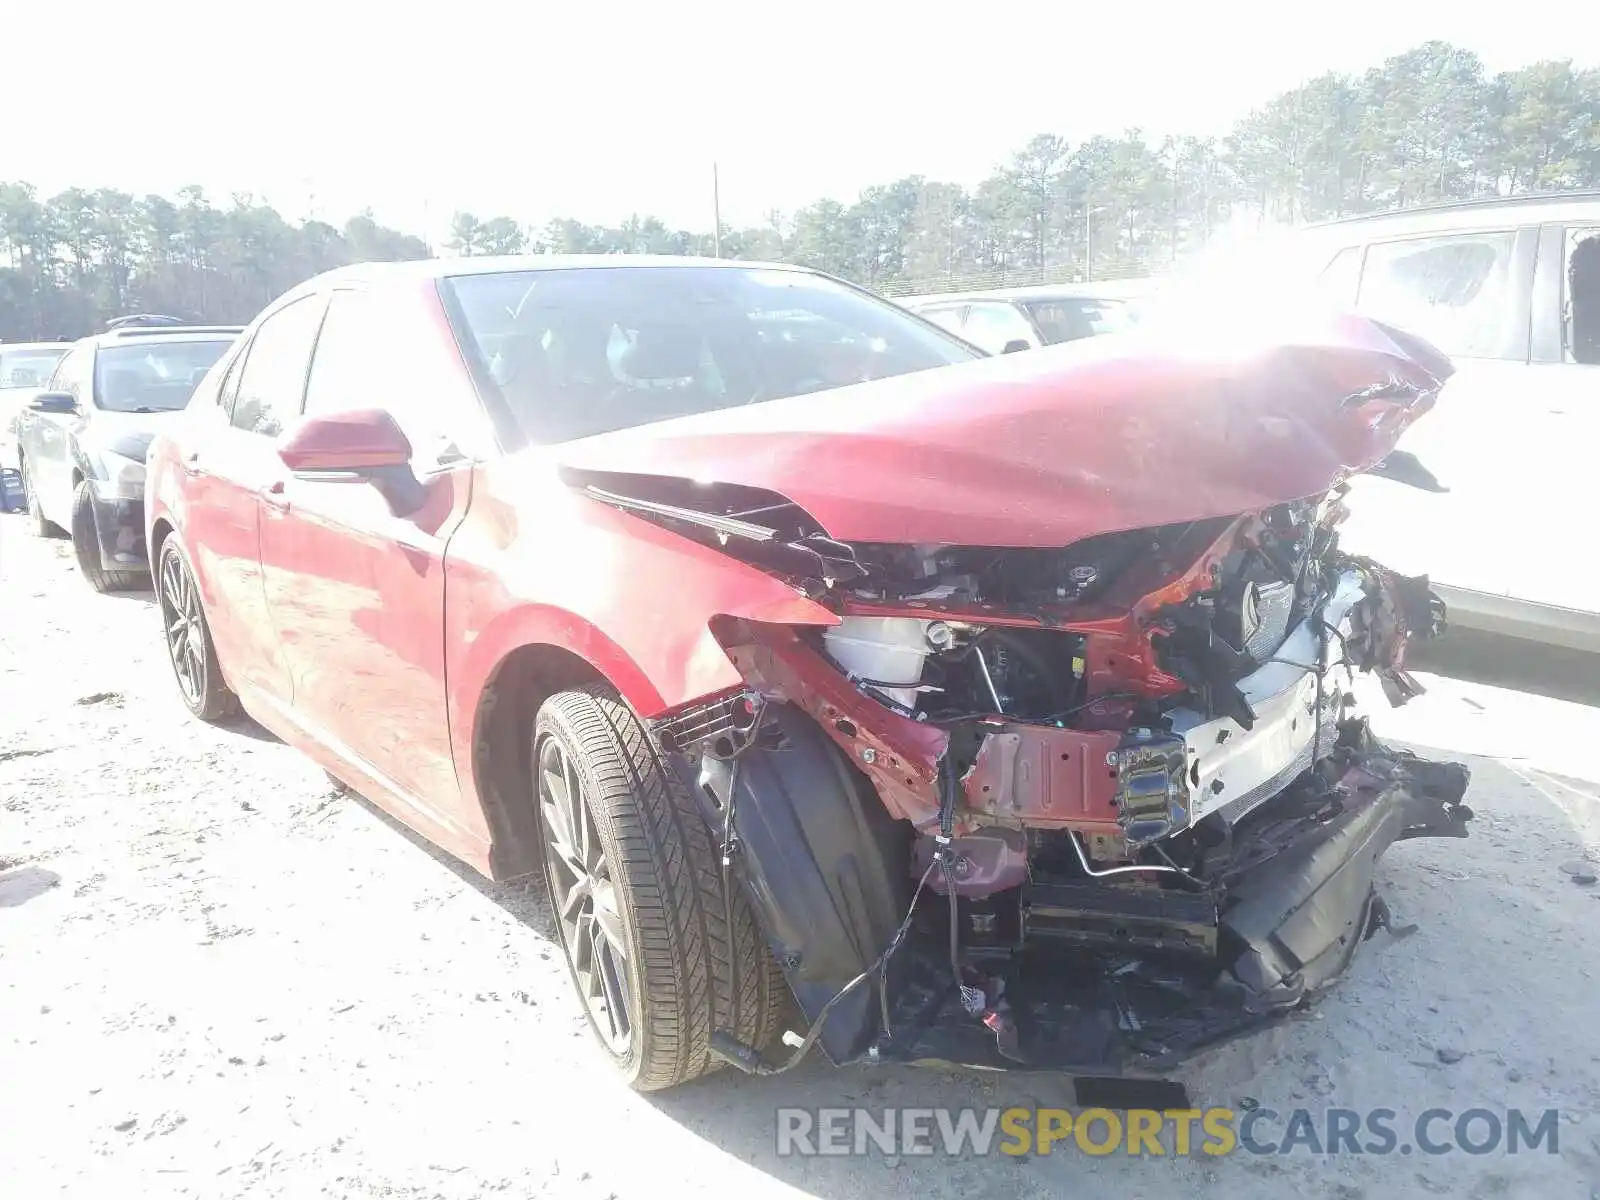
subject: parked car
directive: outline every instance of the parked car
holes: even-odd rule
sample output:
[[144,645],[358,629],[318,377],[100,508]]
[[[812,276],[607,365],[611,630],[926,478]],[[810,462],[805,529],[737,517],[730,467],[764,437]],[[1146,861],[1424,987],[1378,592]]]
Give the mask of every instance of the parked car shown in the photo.
[[16,469],[16,422],[27,402],[49,379],[58,360],[70,348],[71,342],[40,342],[0,343],[0,469]]
[[1587,507],[1591,449],[1600,444],[1600,191],[1448,204],[1311,226],[1272,242],[1262,257],[1271,259],[1272,292],[1307,284],[1318,301],[1351,308],[1416,332],[1447,353],[1458,367],[1431,417],[1407,432],[1399,445],[1446,490],[1426,491],[1378,476],[1363,477],[1352,489],[1345,542],[1404,570],[1428,571],[1450,606],[1453,624],[1589,650],[1600,649],[1600,580],[1585,554],[1574,549],[1573,523]]
[[1180,352],[1143,337],[1091,339],[1057,353],[990,357],[871,293],[798,267],[609,256],[463,259],[350,267],[308,281],[263,311],[151,446],[146,511],[165,635],[182,700],[204,721],[245,711],[423,836],[496,880],[540,875],[588,1022],[628,1082],[643,1090],[675,1085],[724,1062],[761,1074],[787,1069],[818,1043],[834,1062],[939,1059],[1088,1071],[1159,1065],[1322,994],[1384,915],[1372,864],[1395,839],[1465,835],[1467,771],[1381,747],[1353,710],[1353,674],[1374,671],[1401,701],[1418,690],[1399,665],[1408,639],[1432,636],[1444,614],[1424,585],[1338,551],[1336,483],[1383,460],[1451,370],[1425,343],[1354,316],[1325,321],[1259,357]]
[[19,469],[31,519],[41,537],[69,531],[80,572],[96,590],[104,592],[138,585],[148,574],[143,515],[145,455],[155,431],[186,404],[197,383],[234,340],[243,327],[183,325],[170,318],[143,315],[115,321],[107,332],[77,341],[59,358],[42,389],[33,394],[17,419],[16,436]]
[[964,293],[904,297],[897,302],[991,354],[1038,348],[1107,333],[1126,331],[1134,322],[1133,298],[1096,284],[1027,287]]

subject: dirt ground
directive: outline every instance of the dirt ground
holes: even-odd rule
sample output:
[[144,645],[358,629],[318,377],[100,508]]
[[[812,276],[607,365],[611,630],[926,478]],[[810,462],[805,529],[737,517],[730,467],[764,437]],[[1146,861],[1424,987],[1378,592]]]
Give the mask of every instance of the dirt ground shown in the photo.
[[1274,1197],[1600,1197],[1600,888],[1577,883],[1569,871],[1600,848],[1600,707],[1428,674],[1431,693],[1401,712],[1377,711],[1378,731],[1473,763],[1474,838],[1401,844],[1383,861],[1382,887],[1411,936],[1376,935],[1342,985],[1313,1013],[1216,1052],[1182,1075],[1198,1105],[1326,1108],[1561,1108],[1558,1153],[1373,1157],[1090,1158],[1074,1151],[1024,1158],[778,1158],[774,1110],[780,1106],[1073,1105],[1065,1079],[910,1069],[833,1070],[817,1057],[789,1076],[759,1080],[724,1074],[652,1100],[620,1087],[584,1028],[543,912],[443,859],[359,800],[334,797],[318,769],[250,724],[217,731],[187,719],[170,676],[149,596],[96,597],[76,575],[65,543],[31,538],[21,516],[0,516],[0,1175],[11,1197],[354,1196],[415,1197],[699,1195],[952,1198],[962,1196]]

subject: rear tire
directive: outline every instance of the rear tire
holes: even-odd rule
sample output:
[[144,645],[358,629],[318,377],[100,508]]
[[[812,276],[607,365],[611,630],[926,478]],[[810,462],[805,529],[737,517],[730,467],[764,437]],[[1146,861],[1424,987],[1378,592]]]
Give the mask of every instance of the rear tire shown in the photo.
[[128,590],[143,584],[146,578],[145,571],[107,570],[102,563],[90,484],[86,480],[80,482],[74,496],[70,533],[76,562],[80,573],[97,592],[104,593]]
[[186,556],[174,535],[162,542],[156,579],[156,589],[171,662],[184,704],[195,717],[214,724],[239,712],[238,699],[224,681],[199,596],[198,589]]
[[[698,1078],[720,1065],[709,1053],[710,1034],[721,1029],[759,1050],[774,1042],[793,1000],[736,881],[724,896],[720,860],[707,822],[678,777],[661,762],[640,721],[613,692],[597,688],[558,693],[545,701],[536,719],[532,745],[535,797],[544,844],[545,882],[561,944],[592,1029],[632,1088],[648,1093]],[[607,997],[621,1001],[627,1030],[620,1039]]]
[[19,468],[31,530],[37,536],[43,538],[58,538],[63,536],[63,530],[45,517],[30,474],[26,458],[19,455]]

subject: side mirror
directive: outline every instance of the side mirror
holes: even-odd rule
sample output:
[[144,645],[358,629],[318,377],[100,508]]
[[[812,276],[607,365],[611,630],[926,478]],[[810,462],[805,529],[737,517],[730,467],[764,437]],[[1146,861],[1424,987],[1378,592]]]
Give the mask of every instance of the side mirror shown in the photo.
[[1014,339],[1005,343],[1001,353],[1006,354],[1025,351],[1032,349],[1031,343],[1023,339]]
[[362,482],[372,484],[384,495],[397,515],[406,515],[421,506],[424,487],[409,467],[413,451],[409,441],[387,410],[369,409],[306,418],[278,440],[278,455],[296,478],[318,482]]
[[28,404],[28,408],[33,411],[62,415],[69,415],[78,411],[77,401],[70,393],[42,391],[34,395]]

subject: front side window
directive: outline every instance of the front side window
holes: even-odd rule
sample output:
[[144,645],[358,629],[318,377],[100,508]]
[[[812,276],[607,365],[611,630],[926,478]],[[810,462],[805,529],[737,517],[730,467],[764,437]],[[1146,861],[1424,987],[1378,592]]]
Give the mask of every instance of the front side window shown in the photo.
[[95,361],[95,404],[105,411],[147,413],[181,410],[214,363],[228,350],[233,338],[147,342],[132,340],[125,344],[101,344]]
[[1571,362],[1593,365],[1600,364],[1600,227],[1569,229],[1566,240],[1566,268],[1564,272],[1566,295],[1564,309],[1566,356]]
[[1357,307],[1362,311],[1424,337],[1449,356],[1497,358],[1512,305],[1510,266],[1515,236],[1511,230],[1376,243],[1368,247],[1360,282]]
[[[388,294],[354,290],[333,291],[317,340],[306,388],[304,412],[307,416],[363,409],[381,409],[390,413],[413,446],[415,461],[425,467],[451,462],[463,454],[456,444],[457,428],[471,423],[460,416],[457,396],[444,386],[428,386],[429,371],[417,359],[428,352],[408,337],[407,306]],[[407,353],[396,353],[399,344],[410,347]]]
[[967,361],[975,357],[973,350],[894,305],[836,281],[801,271],[751,267],[619,266],[463,275],[444,280],[458,338],[528,438],[537,443],[560,442],[663,419],[792,396]]
[[274,438],[300,413],[312,349],[324,308],[322,296],[306,296],[294,301],[267,317],[257,329],[245,355],[230,422],[236,428]]
[[49,381],[48,390],[70,394],[82,405],[84,386],[90,373],[94,353],[92,347],[81,345],[73,348],[59,360]]
[[1048,344],[1052,345],[1083,338],[1125,331],[1133,327],[1128,304],[1119,300],[1088,298],[1054,298],[1029,302],[1026,307]]
[[19,388],[41,389],[45,387],[60,360],[66,352],[66,348],[19,348],[10,350],[0,347],[0,389]]
[[971,306],[963,327],[963,333],[966,339],[990,354],[1001,354],[1009,343],[1020,341],[1033,346],[1037,337],[1028,321],[1018,309],[1011,304],[991,303],[980,303]]

